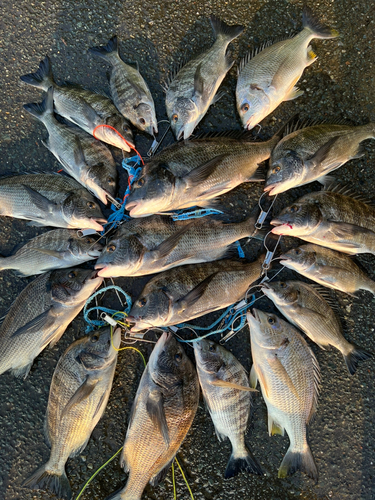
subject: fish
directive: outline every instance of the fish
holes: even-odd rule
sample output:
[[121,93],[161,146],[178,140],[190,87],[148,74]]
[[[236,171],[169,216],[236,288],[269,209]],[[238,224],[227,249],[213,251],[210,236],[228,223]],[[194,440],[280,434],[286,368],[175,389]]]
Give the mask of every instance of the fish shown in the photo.
[[49,491],[58,497],[69,500],[73,497],[70,484],[65,471],[65,464],[69,457],[77,456],[84,450],[90,438],[92,432],[104,413],[111,390],[117,361],[118,350],[121,339],[121,328],[116,328],[111,341],[110,328],[103,328],[73,342],[58,361],[52,378],[45,420],[45,429],[46,439],[51,449],[49,460],[29,477],[22,486],[35,490],[39,489]]
[[163,271],[182,265],[214,261],[237,252],[237,241],[242,238],[249,237],[261,238],[261,232],[255,229],[256,217],[251,217],[240,223],[226,223],[211,217],[206,217],[196,220],[174,221],[170,216],[153,215],[155,216],[134,219],[124,222],[108,241],[101,255],[95,265],[99,276],[106,277],[129,276],[141,276]]
[[155,345],[141,379],[132,408],[120,462],[125,471],[129,473],[127,484],[122,490],[109,497],[113,500],[140,500],[144,489],[149,482],[153,487],[163,480],[193,422],[198,407],[199,397],[199,383],[195,368],[185,353],[180,343],[178,343],[170,332],[164,332]]
[[33,221],[33,225],[52,226],[64,228],[93,229],[97,231],[103,231],[103,226],[99,223],[106,223],[99,205],[94,199],[92,195],[75,180],[67,176],[55,174],[25,174],[0,178],[0,215]]
[[137,334],[143,330],[154,327],[175,325],[227,307],[243,299],[250,285],[261,276],[264,255],[261,255],[256,262],[239,261],[226,259],[218,261],[177,267],[164,272],[150,279],[144,288],[139,297],[133,304],[127,320],[135,325],[131,326],[130,334]]
[[41,104],[35,103],[24,105],[24,109],[44,124],[49,134],[48,139],[43,141],[43,145],[48,148],[62,165],[67,173],[106,205],[109,198],[113,203],[116,190],[117,178],[117,172],[115,163],[111,153],[105,145],[80,129],[61,123],[55,118],[53,110],[53,87],[49,87],[46,97]]
[[251,313],[247,312],[247,318],[250,330],[252,359],[253,363],[250,374],[250,386],[255,388],[259,380],[263,397],[267,406],[269,435],[278,434],[284,435],[284,430],[288,434],[290,445],[283,459],[278,472],[278,477],[283,478],[300,470],[316,481],[318,480],[318,472],[307,438],[307,426],[316,411],[320,381],[320,370],[319,365],[314,354],[297,329],[275,315],[254,308]]
[[324,288],[318,287],[299,281],[276,282],[264,283],[261,291],[271,300],[286,319],[305,333],[309,338],[323,349],[328,346],[332,346],[339,350],[343,356],[349,373],[352,375],[356,372],[359,362],[370,358],[372,354],[354,344],[347,341],[343,336],[341,323],[335,314],[333,310],[336,306],[331,297],[326,293]]
[[77,231],[68,229],[55,229],[47,232],[35,237],[16,251],[13,255],[6,257],[0,256],[0,270],[10,269],[15,270],[18,275],[27,276],[41,274],[55,269],[68,268],[95,259],[99,257],[103,248],[98,235],[94,235],[79,237]]
[[358,195],[342,184],[330,184],[320,191],[307,194],[300,198],[292,205],[283,209],[280,214],[270,221],[275,226],[272,230],[273,234],[292,236],[351,255],[362,253],[370,253],[375,254],[375,209],[368,204],[363,196]]
[[365,272],[348,256],[339,252],[316,245],[312,244],[306,244],[290,250],[280,256],[280,264],[291,269],[325,287],[341,291],[351,295],[360,290],[365,290],[371,292],[375,297],[375,282],[369,278]]
[[250,415],[251,401],[251,389],[249,385],[248,375],[245,369],[232,353],[220,345],[210,340],[203,339],[193,343],[198,376],[205,402],[213,422],[219,442],[229,437],[232,447],[232,452],[224,475],[226,479],[238,475],[240,471],[245,471],[263,476],[263,471],[244,442]]
[[324,184],[329,173],[343,165],[349,160],[362,157],[365,152],[362,142],[367,139],[371,138],[375,139],[375,123],[355,127],[343,124],[317,124],[310,126],[300,125],[297,122],[273,149],[269,162],[269,169],[267,173],[267,178],[264,190],[272,196],[286,191],[293,188],[307,184],[316,180]]
[[145,165],[138,180],[133,183],[131,191],[126,203],[126,210],[129,210],[131,217],[143,217],[158,213],[195,206],[215,208],[217,197],[233,189],[244,182],[258,182],[264,180],[264,176],[259,164],[268,159],[274,146],[278,143],[282,136],[279,130],[270,140],[262,142],[255,142],[250,140],[250,135],[245,133],[237,138],[230,135],[225,136],[209,137],[176,143],[161,152]]
[[54,90],[54,102],[56,113],[74,123],[97,139],[128,152],[134,147],[133,136],[127,120],[121,116],[110,99],[98,93],[93,92],[78,85],[69,83],[62,85],[57,85],[53,78],[51,62],[47,55],[40,63],[39,67],[36,73],[27,74],[20,77],[23,82],[46,91],[52,86]]
[[0,374],[10,370],[15,377],[26,378],[30,370],[34,360],[47,345],[54,346],[62,336],[68,326],[79,313],[92,293],[101,285],[103,278],[97,277],[95,271],[75,268],[50,271],[39,276],[27,285],[14,302],[0,327]]
[[130,120],[133,125],[139,129],[153,136],[158,133],[158,128],[154,102],[150,91],[144,79],[139,71],[138,62],[135,67],[125,63],[121,58],[118,51],[118,45],[117,36],[114,36],[105,47],[94,47],[89,49],[90,53],[100,57],[112,66],[110,77],[110,88],[114,104],[124,117]]
[[324,39],[336,38],[339,32],[323,24],[315,17],[310,9],[305,6],[303,13],[303,30],[294,37],[274,43],[268,42],[246,55],[239,65],[236,92],[236,101],[238,113],[245,129],[250,130],[260,123],[265,117],[271,113],[284,101],[293,100],[304,93],[296,85],[306,67],[310,66],[317,58],[310,44],[311,40],[315,38]]
[[188,139],[198,124],[207,112],[210,105],[215,103],[221,96],[217,94],[218,88],[229,70],[233,67],[234,62],[227,50],[229,43],[240,35],[245,28],[240,25],[230,26],[212,14],[210,20],[215,37],[215,41],[212,47],[188,62],[174,75],[168,81],[166,91],[166,109],[172,130],[177,139]]

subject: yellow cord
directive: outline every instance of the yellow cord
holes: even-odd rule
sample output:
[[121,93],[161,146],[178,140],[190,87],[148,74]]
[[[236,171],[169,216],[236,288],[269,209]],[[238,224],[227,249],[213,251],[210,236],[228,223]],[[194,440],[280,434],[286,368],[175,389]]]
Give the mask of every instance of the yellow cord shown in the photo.
[[173,488],[174,500],[177,500],[176,488],[175,477],[174,462],[172,462],[172,478]]
[[[194,497],[192,492],[185,475],[177,459],[177,457],[175,457],[175,460],[179,468],[186,485],[190,494],[191,499],[194,500]],[[176,500],[176,497],[175,498]]]

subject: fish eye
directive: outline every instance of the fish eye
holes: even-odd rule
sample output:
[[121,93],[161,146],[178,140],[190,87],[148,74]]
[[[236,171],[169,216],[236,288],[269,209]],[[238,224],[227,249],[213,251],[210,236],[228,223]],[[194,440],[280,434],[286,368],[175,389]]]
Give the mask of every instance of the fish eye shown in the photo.
[[96,333],[92,335],[90,339],[92,343],[94,343],[98,341],[100,336],[98,335],[100,334]]
[[301,253],[301,251],[298,247],[296,250],[295,248],[295,253],[296,255],[300,255]]
[[116,250],[116,246],[115,244],[111,244],[109,245],[108,245],[106,249],[108,253],[109,252],[114,252]]
[[175,355],[175,359],[178,363],[179,362],[182,360],[182,354],[180,353],[176,353]]
[[126,133],[129,133],[130,131],[130,129],[128,125],[124,125],[123,127],[123,131]]
[[85,243],[90,244],[91,244],[95,243],[96,240],[95,239],[90,237],[86,237],[85,242]]
[[275,318],[271,316],[271,317],[268,318],[268,322],[269,324],[274,325],[276,322]]
[[249,111],[249,110],[250,107],[248,103],[244,103],[241,107],[241,111],[245,113],[248,111]]
[[172,115],[172,119],[174,123],[175,121],[175,124],[178,120],[178,113],[177,115],[176,113]]
[[92,209],[96,208],[96,204],[94,202],[90,201],[87,202],[87,207],[91,209]]
[[115,179],[111,176],[110,175],[107,179],[107,183],[111,186],[115,186]]
[[288,286],[286,284],[285,282],[280,282],[280,287],[284,289]]
[[209,351],[211,352],[215,351],[215,347],[212,343],[209,347]]
[[299,211],[299,207],[296,205],[292,205],[289,210],[291,212],[289,213],[294,213]]
[[273,168],[272,173],[278,173],[281,169],[281,167],[279,166],[275,166],[277,167]]
[[71,271],[68,275],[69,278],[73,278],[77,276],[77,271]]
[[143,118],[141,118],[140,117],[139,122],[141,125],[145,125],[146,123],[145,119]]
[[138,180],[135,184],[136,187],[142,187],[144,185],[145,181],[145,180],[146,179],[142,178]]
[[147,301],[147,299],[145,298],[143,298],[139,300],[138,303],[139,307],[144,307],[146,305]]

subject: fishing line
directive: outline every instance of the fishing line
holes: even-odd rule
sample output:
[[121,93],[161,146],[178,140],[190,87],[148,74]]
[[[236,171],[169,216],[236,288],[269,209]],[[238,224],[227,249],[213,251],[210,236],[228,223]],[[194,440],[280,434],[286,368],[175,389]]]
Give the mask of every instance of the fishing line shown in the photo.
[[261,212],[255,224],[255,228],[258,229],[262,229],[264,223],[276,200],[278,195],[275,195],[275,196],[272,201],[270,206],[267,211],[264,211],[261,205],[261,201],[263,197],[268,194],[265,192],[263,192],[258,201],[258,205],[261,211]]

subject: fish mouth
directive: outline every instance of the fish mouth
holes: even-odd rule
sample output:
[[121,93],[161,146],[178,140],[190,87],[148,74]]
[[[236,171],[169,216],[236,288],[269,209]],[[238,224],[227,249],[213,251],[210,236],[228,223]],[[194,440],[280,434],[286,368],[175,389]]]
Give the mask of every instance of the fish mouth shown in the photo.
[[121,343],[121,328],[119,327],[115,328],[115,329],[113,333],[112,340],[112,350],[114,346],[115,348],[116,351],[119,347]]
[[116,277],[116,273],[115,275],[111,270],[111,266],[107,266],[106,264],[96,264],[95,267],[96,270],[99,269],[98,274],[97,272],[98,276],[105,278],[104,277],[110,278],[111,277]]
[[266,185],[264,188],[264,192],[266,192],[270,195],[268,196],[273,196],[282,192],[278,188],[280,184],[281,183],[271,183],[273,184]]
[[255,321],[255,322],[260,324],[260,319],[259,314],[257,309],[253,308],[252,310],[248,310],[247,315],[247,320],[250,327],[250,323]]
[[97,250],[97,251],[88,252],[88,256],[92,258],[98,258],[100,256],[101,252],[101,250]]
[[289,233],[293,230],[293,226],[290,221],[285,222],[281,221],[278,219],[274,219],[269,223],[274,226],[276,226],[270,231],[274,234],[279,235],[284,235]]
[[94,229],[97,231],[103,231],[104,229],[104,228],[100,223],[100,222],[104,224],[107,223],[107,220],[103,218],[99,218],[95,219],[94,218],[90,218],[90,227],[88,227]]
[[142,207],[141,203],[140,202],[136,202],[132,201],[134,202],[128,202],[125,207],[129,212],[130,217],[136,218],[139,217],[146,217],[152,215],[152,213],[148,214],[149,213],[142,213],[141,209]]

